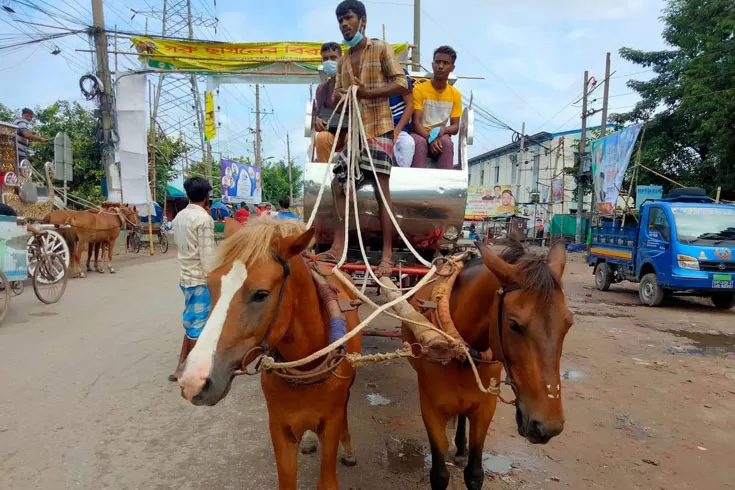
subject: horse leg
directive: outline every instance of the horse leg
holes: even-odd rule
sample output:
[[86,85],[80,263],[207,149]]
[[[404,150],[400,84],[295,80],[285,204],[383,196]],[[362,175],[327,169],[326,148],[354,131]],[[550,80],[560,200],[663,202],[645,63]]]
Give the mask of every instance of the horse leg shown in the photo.
[[105,243],[108,250],[108,269],[110,273],[111,274],[117,273],[112,264],[113,250],[114,246],[114,241],[109,241]]
[[74,259],[76,266],[78,270],[78,278],[85,278],[86,275],[82,266],[82,254],[85,249],[85,245],[88,245],[84,241],[80,239],[79,244],[76,250]]
[[271,421],[269,424],[271,436],[277,468],[278,476],[278,490],[297,490],[297,456],[299,443],[293,435],[290,427]]
[[344,425],[344,421],[342,417],[335,418],[326,421],[319,435],[321,464],[320,465],[320,473],[317,490],[338,490],[339,486],[337,476],[337,458],[340,439],[343,432]]
[[467,439],[466,427],[467,423],[467,417],[464,415],[459,415],[458,418],[457,428],[455,436],[455,445],[456,447],[455,462],[459,467],[463,467],[466,465],[468,456]]
[[431,403],[431,402],[420,387],[421,408],[422,416],[429,437],[432,459],[432,466],[430,472],[430,484],[432,490],[447,490],[449,483],[450,475],[446,465],[445,456],[448,449],[448,440],[446,432],[448,417],[440,412]]
[[349,399],[345,404],[345,409],[344,420],[340,440],[341,453],[340,458],[341,463],[345,466],[351,467],[357,464],[348,424],[347,407]]
[[494,414],[497,401],[494,397],[492,401],[488,400],[488,404],[482,407],[470,416],[469,443],[469,451],[468,462],[464,470],[464,479],[467,489],[472,490],[482,490],[485,474],[482,462],[485,439]]
[[102,260],[104,263],[104,246],[103,242],[99,242],[95,244],[95,270],[99,273],[104,273],[104,267],[100,266],[99,261],[100,251],[102,254]]
[[86,268],[87,272],[92,272],[93,270],[91,267],[91,260],[94,252],[94,248],[95,244],[91,242],[88,245],[88,255],[87,259]]

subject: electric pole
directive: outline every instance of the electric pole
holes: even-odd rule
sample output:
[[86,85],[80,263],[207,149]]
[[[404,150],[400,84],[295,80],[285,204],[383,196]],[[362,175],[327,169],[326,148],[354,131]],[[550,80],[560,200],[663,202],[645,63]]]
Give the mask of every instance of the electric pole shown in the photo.
[[611,56],[609,52],[606,55],[606,67],[605,71],[604,88],[604,93],[602,111],[602,116],[600,138],[605,137],[607,122],[608,111],[609,89],[610,84]]
[[584,187],[582,184],[582,180],[584,168],[584,160],[586,144],[586,126],[588,95],[589,72],[585,70],[584,76],[581,131],[579,147],[579,163],[577,175],[577,202],[576,225],[576,231],[575,235],[576,243],[581,243],[582,239],[582,223],[584,195]]
[[105,171],[108,194],[108,200],[115,202],[122,202],[122,195],[119,172],[115,160],[115,149],[112,137],[114,125],[113,102],[113,94],[107,47],[107,35],[106,35],[102,0],[92,0],[93,24],[93,32],[97,64],[97,74],[103,86],[99,98],[103,131],[102,140],[102,165]]
[[290,192],[289,194],[291,203],[293,206],[293,192],[292,169],[292,164],[290,150],[290,141],[288,131],[286,134],[287,152],[287,156],[289,175],[289,186]]
[[255,84],[255,105],[256,123],[255,146],[255,160],[256,166],[262,166],[262,157],[261,153],[262,149],[261,134],[261,124],[260,99],[259,84]]
[[521,180],[520,175],[522,167],[521,165],[523,162],[522,160],[524,156],[525,144],[525,120],[522,124],[522,128],[520,138],[519,152],[516,164],[518,167],[516,174],[517,178],[516,190],[515,195],[517,200],[520,193],[521,183],[520,185]]
[[420,71],[420,52],[421,32],[420,28],[421,20],[421,4],[420,0],[414,0],[414,37],[413,44],[414,44],[412,60],[412,67],[413,71]]

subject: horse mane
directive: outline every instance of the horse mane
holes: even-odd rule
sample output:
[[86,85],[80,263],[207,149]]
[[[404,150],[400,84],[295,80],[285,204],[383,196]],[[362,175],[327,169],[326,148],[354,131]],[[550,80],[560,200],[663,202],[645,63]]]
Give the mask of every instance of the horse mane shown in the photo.
[[303,223],[297,220],[276,220],[270,217],[250,217],[245,226],[229,237],[220,245],[217,258],[217,267],[227,264],[233,264],[237,259],[250,266],[261,262],[271,257],[271,245],[273,240],[301,234],[305,232],[305,227]]

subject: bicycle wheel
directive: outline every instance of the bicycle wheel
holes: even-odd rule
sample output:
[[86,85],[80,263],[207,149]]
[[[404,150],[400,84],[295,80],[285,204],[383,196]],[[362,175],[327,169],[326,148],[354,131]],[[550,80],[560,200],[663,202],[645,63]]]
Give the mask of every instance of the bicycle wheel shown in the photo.
[[159,236],[159,245],[161,252],[161,253],[165,254],[168,250],[169,246],[168,239],[164,231],[162,231]]
[[0,269],[0,323],[2,322],[6,315],[9,309],[10,301],[12,294],[11,286],[7,278],[4,273]]
[[57,302],[63,295],[65,291],[68,279],[68,270],[63,259],[58,255],[48,255],[40,260],[33,276],[32,281],[34,292],[39,300],[46,304],[52,304]]
[[141,239],[139,234],[135,233],[133,236],[133,250],[136,254],[140,252],[141,248]]

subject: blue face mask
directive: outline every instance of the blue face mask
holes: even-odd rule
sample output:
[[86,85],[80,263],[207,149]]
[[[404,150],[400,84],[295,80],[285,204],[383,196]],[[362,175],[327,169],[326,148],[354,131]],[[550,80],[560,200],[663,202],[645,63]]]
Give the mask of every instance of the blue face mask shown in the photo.
[[364,38],[363,34],[360,30],[362,27],[362,22],[358,27],[358,32],[354,35],[352,39],[348,40],[343,39],[342,42],[344,44],[350,48],[354,47],[361,42]]
[[332,77],[336,76],[337,70],[337,61],[329,60],[322,62],[322,67],[323,71],[328,77]]

